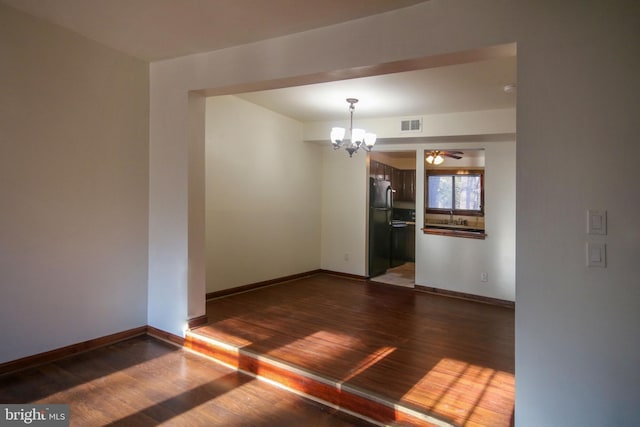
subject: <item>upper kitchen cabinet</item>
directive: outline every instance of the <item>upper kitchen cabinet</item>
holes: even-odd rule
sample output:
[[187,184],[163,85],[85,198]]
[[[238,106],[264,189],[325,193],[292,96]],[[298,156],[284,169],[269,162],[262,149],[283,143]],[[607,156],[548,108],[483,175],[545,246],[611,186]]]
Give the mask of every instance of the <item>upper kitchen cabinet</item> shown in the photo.
[[416,170],[396,170],[397,178],[397,183],[393,186],[397,189],[396,196],[396,200],[401,201],[415,202],[415,192]]
[[392,168],[392,187],[395,191],[394,198],[396,200],[404,200],[404,195],[403,184],[404,178],[401,169]]
[[370,177],[372,177],[382,179],[383,177],[384,176],[380,176],[381,170],[381,163],[371,159],[370,164]]
[[416,170],[411,170],[399,169],[393,168],[392,177],[392,186],[396,191],[395,196],[395,200],[398,201],[415,202],[415,188]]
[[370,176],[392,182],[393,180],[393,167],[378,161],[372,160],[370,162]]
[[370,176],[373,177],[390,181],[392,187],[395,191],[394,200],[399,201],[415,202],[415,188],[416,170],[411,170],[399,169],[391,166],[379,161],[371,160],[370,163]]

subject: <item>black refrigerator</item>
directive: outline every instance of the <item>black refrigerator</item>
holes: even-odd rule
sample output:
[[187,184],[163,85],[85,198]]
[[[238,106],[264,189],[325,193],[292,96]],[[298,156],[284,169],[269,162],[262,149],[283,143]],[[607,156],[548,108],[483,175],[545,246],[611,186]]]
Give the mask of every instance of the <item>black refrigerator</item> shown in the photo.
[[393,195],[393,190],[389,181],[374,178],[370,178],[369,205],[369,277],[374,277],[385,273],[390,266],[391,258],[391,246]]

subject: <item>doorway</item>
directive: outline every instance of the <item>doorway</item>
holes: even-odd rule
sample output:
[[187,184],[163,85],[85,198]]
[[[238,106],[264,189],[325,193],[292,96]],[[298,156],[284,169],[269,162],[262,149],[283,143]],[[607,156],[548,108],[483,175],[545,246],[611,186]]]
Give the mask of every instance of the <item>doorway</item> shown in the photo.
[[415,229],[416,207],[416,150],[408,151],[370,152],[369,157],[369,243],[368,247],[369,265],[368,277],[371,281],[406,287],[415,287]]

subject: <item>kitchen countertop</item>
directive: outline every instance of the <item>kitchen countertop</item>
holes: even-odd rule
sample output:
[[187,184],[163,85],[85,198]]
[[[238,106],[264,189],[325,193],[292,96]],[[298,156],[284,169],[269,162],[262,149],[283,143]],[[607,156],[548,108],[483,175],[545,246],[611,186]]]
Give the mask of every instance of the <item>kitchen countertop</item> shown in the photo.
[[480,227],[471,225],[453,224],[437,223],[425,223],[425,228],[434,228],[457,229],[463,229],[470,230],[472,229],[478,231],[484,231],[484,227]]
[[426,223],[422,230],[425,234],[442,235],[442,236],[459,237],[477,239],[485,239],[486,235],[483,228],[480,228],[467,225],[445,224],[438,224]]

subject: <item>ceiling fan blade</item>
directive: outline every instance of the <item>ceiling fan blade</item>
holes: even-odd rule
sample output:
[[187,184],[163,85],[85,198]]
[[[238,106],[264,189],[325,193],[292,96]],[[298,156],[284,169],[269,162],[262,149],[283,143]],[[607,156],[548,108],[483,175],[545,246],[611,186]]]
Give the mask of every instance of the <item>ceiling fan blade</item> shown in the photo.
[[461,155],[464,154],[464,153],[460,151],[455,151],[443,150],[439,152],[444,156],[456,159],[460,159],[462,158]]

